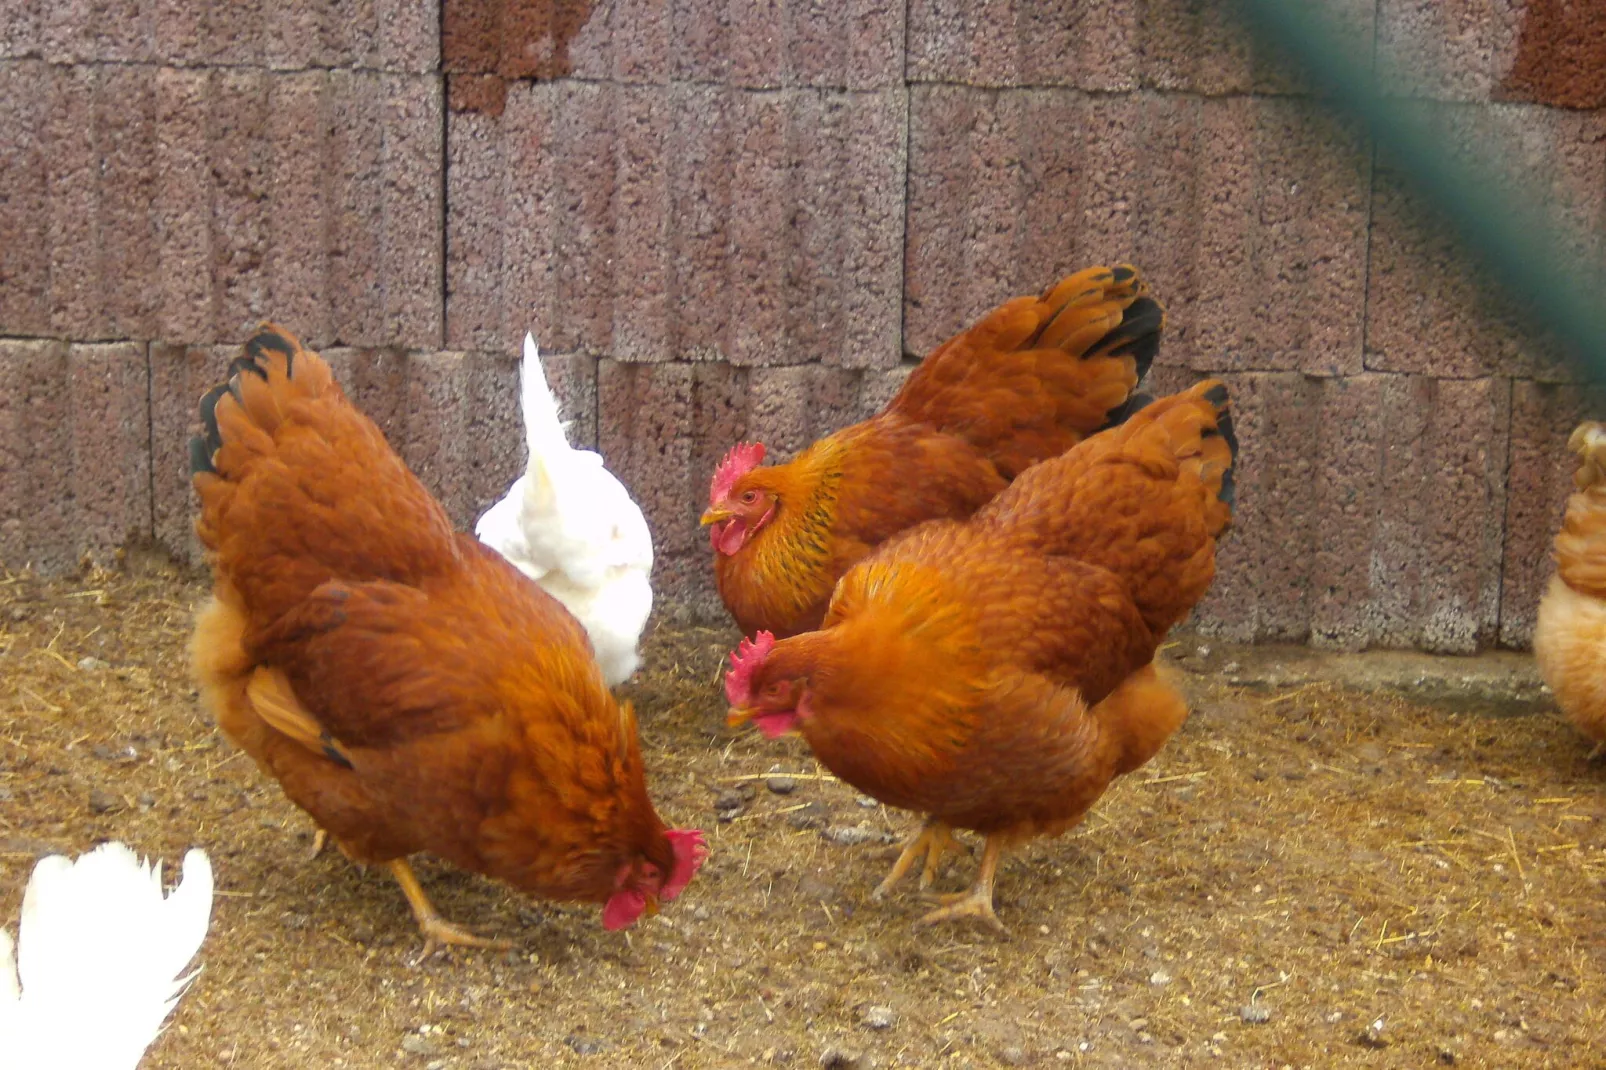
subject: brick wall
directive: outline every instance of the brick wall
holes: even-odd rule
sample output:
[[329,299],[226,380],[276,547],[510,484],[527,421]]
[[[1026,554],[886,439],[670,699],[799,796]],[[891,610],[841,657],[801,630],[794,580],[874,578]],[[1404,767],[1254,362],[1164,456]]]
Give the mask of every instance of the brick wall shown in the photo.
[[[1566,482],[1565,432],[1606,399],[1518,320],[1359,133],[1323,112],[1299,80],[1207,0],[772,0],[245,0],[6,0],[0,22],[0,562],[57,569],[139,539],[194,558],[184,451],[196,399],[258,318],[278,318],[332,358],[343,381],[464,525],[501,492],[522,462],[515,393],[518,341],[533,328],[580,431],[638,493],[658,536],[665,607],[705,613],[716,605],[696,517],[714,461],[738,437],[762,437],[781,455],[883,403],[919,354],[993,303],[1096,260],[1134,259],[1171,309],[1171,331],[1152,379],[1164,389],[1217,373],[1233,385],[1243,443],[1240,520],[1200,623],[1228,637],[1455,650],[1526,643]],[[1537,0],[1326,0],[1365,55],[1430,43],[1389,86],[1469,145],[1504,152],[1513,197],[1542,188],[1567,236],[1557,255],[1599,257],[1606,195],[1606,4]]]

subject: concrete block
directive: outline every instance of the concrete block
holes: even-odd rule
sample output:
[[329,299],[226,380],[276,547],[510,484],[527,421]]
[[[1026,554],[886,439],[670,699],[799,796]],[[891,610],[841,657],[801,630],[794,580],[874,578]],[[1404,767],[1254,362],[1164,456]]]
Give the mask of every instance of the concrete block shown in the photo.
[[1379,0],[1377,14],[1377,52],[1382,64],[1383,89],[1392,94],[1456,101],[1486,101],[1495,96],[1517,56],[1528,9],[1547,6],[1502,0]]
[[[1203,99],[1171,95],[1093,96],[1070,90],[999,91],[936,87],[916,89],[912,99],[905,322],[908,348],[923,354],[1008,297],[1037,291],[1057,278],[1094,263],[1130,261],[1142,268],[1168,311],[1168,333],[1159,361],[1212,370],[1298,370],[1324,376],[1360,370],[1367,202],[1366,157],[1358,140],[1299,101],[1243,98]],[[1080,131],[1078,140],[1044,138],[1042,130]]]
[[0,333],[15,335],[46,335],[51,333],[51,280],[49,164],[50,141],[44,128],[57,78],[53,69],[36,60],[0,60],[0,145],[5,146],[5,165],[0,167]]
[[[1555,340],[1546,336],[1483,270],[1449,228],[1390,168],[1387,157],[1381,157],[1374,185],[1366,364],[1369,369],[1467,378],[1498,374],[1552,381],[1577,381],[1588,377],[1584,368],[1572,366]],[[1470,158],[1474,151],[1501,162],[1501,170],[1490,177],[1507,197],[1552,225],[1555,256],[1580,264],[1599,264],[1606,229],[1606,116],[1521,105],[1461,106],[1422,104],[1436,128],[1447,132],[1453,146]],[[1533,175],[1547,176],[1536,187]]]
[[50,573],[72,569],[84,554],[101,563],[109,562],[116,550],[130,541],[149,541],[152,529],[150,486],[150,428],[145,347],[136,344],[82,345],[43,341],[0,341],[0,561],[13,568],[30,566]]
[[1378,530],[1374,600],[1380,619],[1373,645],[1416,648],[1439,653],[1470,653],[1497,640],[1503,534],[1499,520],[1506,513],[1506,475],[1511,404],[1508,379],[1450,380],[1394,377],[1386,388],[1385,409],[1389,447],[1383,459],[1381,479],[1388,493]]
[[326,273],[312,269],[323,261],[330,215],[326,201],[326,172],[311,162],[320,161],[326,132],[333,121],[329,78],[322,72],[277,75],[270,84],[265,139],[274,149],[263,162],[264,178],[273,210],[264,221],[263,268],[264,307],[271,309],[270,319],[287,325],[310,345],[318,346],[334,336]]
[[901,269],[902,97],[897,94],[733,91],[702,85],[655,88],[566,82],[513,86],[502,115],[455,114],[453,124],[448,266],[450,345],[511,352],[527,328],[550,348],[632,360],[721,359],[744,365],[821,361],[846,366],[892,367],[899,358],[896,296]]
[[763,442],[767,449],[767,461],[783,463],[820,438],[860,419],[862,374],[841,369],[815,366],[753,368],[748,376],[746,428],[739,438],[732,439],[726,447],[742,440]]
[[1524,650],[1531,646],[1538,603],[1554,571],[1552,549],[1572,487],[1576,458],[1565,446],[1575,426],[1586,419],[1606,419],[1606,387],[1517,381],[1512,384],[1510,446],[1504,530],[1499,638],[1500,645]]
[[198,505],[191,486],[189,468],[189,439],[202,430],[197,408],[201,396],[224,377],[229,362],[240,353],[237,346],[188,346],[157,342],[150,345],[150,480],[155,541],[181,561],[197,565],[203,560],[202,549],[192,530]]
[[508,352],[510,348],[503,332],[502,281],[504,235],[519,226],[518,206],[510,195],[508,166],[512,152],[504,152],[502,121],[512,127],[515,118],[455,110],[448,115],[446,193],[447,221],[445,339],[450,347]]
[[95,121],[99,167],[97,274],[101,293],[101,337],[149,339],[156,334],[162,267],[158,253],[158,233],[153,209],[159,180],[150,165],[156,150],[158,93],[150,67],[110,65],[102,69],[97,95]]
[[[1291,372],[1224,374],[1231,393],[1234,421],[1241,446],[1235,480],[1237,497],[1233,530],[1218,549],[1217,578],[1194,615],[1202,632],[1240,641],[1304,641],[1309,635],[1311,607],[1311,568],[1320,532],[1319,502],[1314,492],[1314,478],[1323,461],[1311,446],[1312,414],[1321,403],[1322,381]],[[1174,392],[1196,376],[1181,369],[1164,369],[1169,375],[1155,375],[1151,392]]]
[[[1106,93],[1153,87],[1209,95],[1257,92],[1288,93],[1305,89],[1298,73],[1257,43],[1247,26],[1223,4],[1201,4],[1191,0],[1131,0],[1095,5],[1059,5],[1023,0],[912,0],[908,17],[908,75],[911,81],[990,87],[1072,87]],[[1324,7],[1360,56],[1371,54],[1374,11],[1372,0],[1324,0]]]
[[38,58],[42,53],[41,40],[41,14],[42,0],[11,0],[7,7],[6,17],[0,20],[0,60],[17,59],[28,57]]
[[[273,314],[268,305],[264,251],[269,240],[268,221],[271,215],[269,179],[262,153],[270,120],[270,85],[276,78],[260,69],[223,69],[213,73],[205,89],[210,112],[207,153],[211,172],[211,261],[193,268],[210,270],[212,317],[207,334],[196,340],[242,342],[260,321]],[[314,336],[307,343],[317,345],[321,340]]]
[[598,370],[598,426],[600,449],[609,468],[624,483],[643,510],[655,540],[654,586],[661,610],[708,619],[723,612],[713,588],[711,552],[696,519],[707,496],[708,479],[726,449],[740,437],[746,426],[746,372],[723,365],[676,363],[636,364],[604,360]]
[[522,424],[517,410],[517,363],[503,358],[449,352],[408,355],[406,402],[403,426],[386,428],[388,438],[414,472],[444,506],[458,530],[469,530],[482,511],[503,494],[524,465]]
[[44,130],[49,218],[46,247],[37,251],[50,265],[48,296],[53,335],[84,339],[101,338],[104,325],[97,228],[100,185],[100,160],[96,142],[95,101],[99,72],[89,67],[50,67],[43,85],[49,101]]
[[156,291],[155,336],[169,342],[201,344],[213,337],[213,252],[217,239],[212,216],[214,187],[209,139],[211,120],[207,89],[212,76],[202,71],[162,69],[155,72],[156,110],[156,143],[151,167],[157,181],[153,196],[157,254],[161,268],[152,284]]

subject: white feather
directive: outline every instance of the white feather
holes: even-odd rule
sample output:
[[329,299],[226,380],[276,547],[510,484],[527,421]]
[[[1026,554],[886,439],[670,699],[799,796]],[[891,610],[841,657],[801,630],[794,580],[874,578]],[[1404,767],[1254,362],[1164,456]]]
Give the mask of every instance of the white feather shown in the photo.
[[475,534],[561,602],[586,630],[603,673],[610,687],[628,678],[639,664],[638,643],[652,606],[651,573],[653,558],[652,537],[640,508],[596,452],[570,447],[556,397],[549,390],[533,336],[526,334],[521,375],[521,401],[529,457],[526,471],[478,521]]
[[199,949],[209,925],[214,879],[206,853],[194,848],[185,855],[182,881],[167,897],[163,895],[160,863],[146,864],[122,843],[105,843],[74,861],[58,855],[39,860],[25,892],[15,951],[9,934],[0,929],[0,1064],[10,1070],[78,1067],[113,1070],[135,1067],[197,971],[180,976]]

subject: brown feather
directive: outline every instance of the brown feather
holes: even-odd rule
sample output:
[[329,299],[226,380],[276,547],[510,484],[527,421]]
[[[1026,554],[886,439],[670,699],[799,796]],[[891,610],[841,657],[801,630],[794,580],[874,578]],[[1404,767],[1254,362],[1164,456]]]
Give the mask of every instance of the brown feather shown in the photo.
[[648,861],[667,874],[677,857],[647,794],[633,714],[609,695],[580,626],[559,604],[476,540],[454,531],[446,514],[386,442],[376,426],[348,402],[325,362],[280,328],[266,325],[247,345],[214,409],[218,447],[194,480],[202,505],[196,527],[213,567],[215,599],[199,616],[192,651],[202,695],[226,733],[353,857],[380,863],[425,850],[544,897],[598,901],[610,896],[621,868]]
[[730,483],[729,497],[756,490],[777,502],[774,518],[734,554],[715,553],[716,580],[722,599],[743,631],[792,635],[818,626],[838,578],[873,549],[900,532],[927,521],[969,517],[1030,465],[1066,451],[1102,427],[1126,403],[1157,350],[1165,315],[1135,268],[1094,267],[1067,277],[1038,296],[1011,299],[929,354],[880,414],[819,440],[787,464],[754,468]]

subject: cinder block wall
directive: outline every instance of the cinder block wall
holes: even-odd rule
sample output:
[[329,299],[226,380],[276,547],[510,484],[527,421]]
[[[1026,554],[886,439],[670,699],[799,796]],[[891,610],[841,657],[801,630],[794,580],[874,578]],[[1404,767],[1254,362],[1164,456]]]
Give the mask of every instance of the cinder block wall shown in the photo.
[[[331,357],[348,388],[464,525],[503,490],[523,462],[514,389],[519,338],[534,329],[583,442],[597,444],[644,504],[658,539],[665,610],[706,614],[717,607],[696,515],[717,457],[736,439],[761,437],[780,455],[879,406],[929,347],[993,304],[1093,261],[1133,259],[1172,312],[1154,383],[1166,390],[1217,373],[1233,386],[1243,442],[1240,520],[1199,623],[1229,637],[1456,651],[1526,643],[1567,481],[1565,433],[1606,398],[1517,320],[1359,134],[1325,115],[1295,74],[1261,53],[1212,0],[775,0],[279,0],[6,0],[0,13],[0,563],[57,570],[130,541],[154,541],[193,559],[185,446],[196,399],[259,318],[277,318]],[[1390,90],[1430,111],[1463,143],[1505,152],[1513,197],[1541,191],[1570,243],[1557,254],[1596,257],[1606,225],[1606,11],[1549,0],[1328,0],[1366,55],[1429,41]]]

